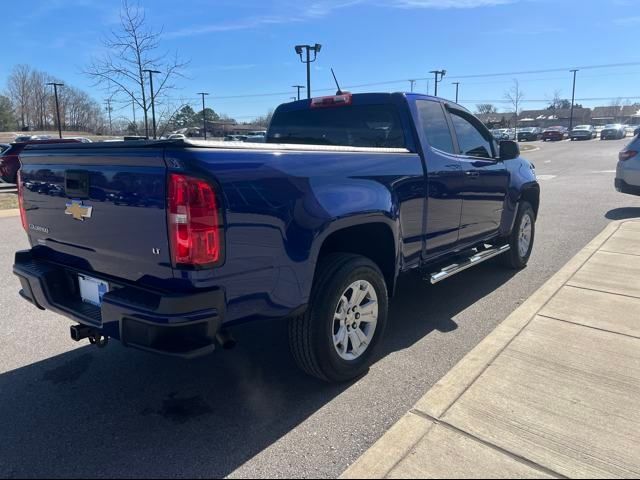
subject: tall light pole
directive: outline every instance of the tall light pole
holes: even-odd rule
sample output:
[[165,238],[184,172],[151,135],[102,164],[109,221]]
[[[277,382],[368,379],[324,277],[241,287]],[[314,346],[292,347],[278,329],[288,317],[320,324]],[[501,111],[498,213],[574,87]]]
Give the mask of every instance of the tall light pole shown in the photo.
[[410,84],[410,91],[413,92],[414,92],[414,86],[416,82],[416,80],[409,80]]
[[302,85],[293,85],[292,88],[296,88],[297,90],[297,100],[300,100],[300,93],[301,89],[305,89],[306,88]]
[[459,91],[459,86],[460,82],[452,82],[456,87],[456,91],[455,102],[458,103]]
[[572,130],[573,122],[574,107],[575,99],[576,73],[580,70],[576,69],[574,69],[569,71],[573,73],[573,80],[572,99],[571,104],[570,121],[569,128],[570,132]]
[[434,96],[436,96],[437,98],[438,92],[438,83],[442,81],[442,79],[446,74],[446,70],[442,70],[430,71],[430,73],[433,73],[435,78],[435,85]]
[[207,138],[206,122],[205,105],[205,96],[207,96],[210,94],[206,92],[201,92],[197,94],[202,96],[202,110],[203,122],[204,140],[208,139]]
[[58,96],[58,92],[57,88],[59,87],[63,87],[65,85],[61,83],[51,82],[46,84],[49,86],[53,86],[54,88],[54,93],[56,106],[57,122],[58,126],[59,138],[62,139],[62,135],[61,122],[59,104]]
[[[322,45],[317,43],[314,45],[299,45],[295,46],[295,51],[300,57],[301,62],[306,64],[307,78],[307,98],[310,99],[311,97],[311,71],[310,64],[316,61],[318,53],[321,51]],[[303,59],[303,54],[306,49],[306,61],[304,57]],[[314,51],[313,60],[311,57],[310,52]]]
[[155,113],[155,95],[153,87],[153,74],[160,74],[161,72],[156,70],[146,69],[142,71],[148,73],[150,78],[151,100],[152,114],[153,134],[153,138],[156,139],[157,137],[157,131]]
[[112,121],[112,114],[111,99],[107,99],[106,101],[105,99],[106,110],[108,111],[109,125],[109,134],[113,136]]

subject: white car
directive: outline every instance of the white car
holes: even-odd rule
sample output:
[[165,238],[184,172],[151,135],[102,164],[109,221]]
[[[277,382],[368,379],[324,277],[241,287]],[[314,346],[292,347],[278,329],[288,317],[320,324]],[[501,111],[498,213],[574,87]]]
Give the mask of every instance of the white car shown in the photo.
[[185,140],[187,137],[183,134],[172,134],[167,137],[167,138],[171,140]]
[[616,190],[623,193],[631,194],[640,196],[640,136],[636,136],[620,153],[617,168],[615,183]]

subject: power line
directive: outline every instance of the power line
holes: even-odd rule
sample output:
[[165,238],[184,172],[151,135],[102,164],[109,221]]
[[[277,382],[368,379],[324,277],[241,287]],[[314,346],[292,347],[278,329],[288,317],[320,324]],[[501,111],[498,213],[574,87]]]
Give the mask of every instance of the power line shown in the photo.
[[[466,75],[448,76],[449,79],[458,80],[458,79],[485,78],[537,74],[548,73],[567,72],[572,69],[590,70],[634,66],[640,66],[640,62],[627,62],[621,63],[579,66],[547,69],[520,71],[489,73]],[[348,85],[343,88],[350,89],[406,83],[412,80],[420,81],[431,80],[431,77],[415,77],[394,80]],[[290,92],[285,91],[275,92],[232,95],[211,97],[217,99],[228,99],[251,98],[269,97],[274,96],[290,95]],[[326,92],[335,90],[333,87],[316,90],[322,92]]]

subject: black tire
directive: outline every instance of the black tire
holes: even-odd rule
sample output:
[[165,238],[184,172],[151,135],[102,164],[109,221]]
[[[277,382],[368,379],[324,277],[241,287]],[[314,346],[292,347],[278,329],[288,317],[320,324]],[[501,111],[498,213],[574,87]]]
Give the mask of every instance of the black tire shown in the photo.
[[[309,306],[305,313],[290,320],[289,327],[289,337],[292,354],[298,366],[305,372],[324,381],[335,383],[348,381],[358,377],[365,373],[372,363],[379,342],[383,338],[388,316],[388,294],[384,277],[378,266],[366,257],[344,253],[329,254],[319,262]],[[334,326],[334,316],[341,296],[349,286],[357,280],[365,280],[371,284],[376,292],[378,304],[378,319],[372,340],[361,356],[354,360],[346,360],[341,358],[333,344]]]
[[[519,205],[517,216],[511,234],[507,239],[510,246],[510,250],[500,256],[503,265],[512,269],[522,269],[526,267],[532,252],[535,239],[535,213],[531,205],[527,201],[522,201]],[[526,254],[521,255],[519,247],[521,225],[528,215],[531,226],[531,231],[530,242]]]

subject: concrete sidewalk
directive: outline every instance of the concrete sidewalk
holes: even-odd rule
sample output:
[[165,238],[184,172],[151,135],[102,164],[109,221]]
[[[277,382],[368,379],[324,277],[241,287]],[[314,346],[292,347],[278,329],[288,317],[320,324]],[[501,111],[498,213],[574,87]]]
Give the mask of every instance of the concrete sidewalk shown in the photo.
[[424,396],[415,407],[343,474],[342,478],[564,478],[607,478],[611,477],[636,478],[640,477],[640,221],[622,221],[611,224],[471,352]]

